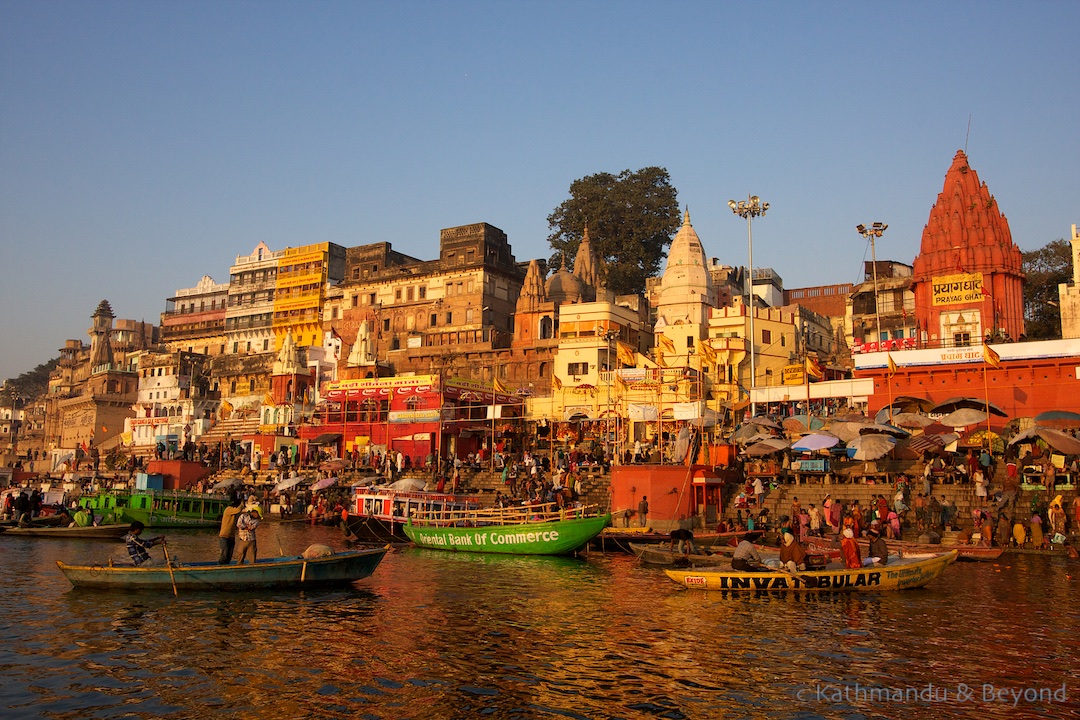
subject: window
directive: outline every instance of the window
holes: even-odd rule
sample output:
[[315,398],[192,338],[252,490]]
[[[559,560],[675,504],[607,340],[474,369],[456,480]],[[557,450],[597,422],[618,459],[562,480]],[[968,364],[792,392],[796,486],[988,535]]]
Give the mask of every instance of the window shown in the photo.
[[445,317],[445,322],[448,326],[453,324],[453,315],[452,311],[447,311]]
[[395,292],[395,301],[400,302],[402,299],[402,292],[400,288],[398,288]]
[[781,332],[780,339],[780,346],[782,347],[786,347],[786,334],[782,333]]
[[376,302],[376,294],[371,292],[368,296],[368,304],[374,305]]
[[470,308],[466,310],[466,316],[465,320],[466,324],[471,324],[474,320],[474,309]]
[[689,350],[690,349],[695,347],[694,338],[691,336],[686,336],[686,346]]
[[431,313],[430,318],[429,327],[436,327],[437,325],[437,313]]
[[426,286],[420,286],[418,289],[418,299],[422,300],[426,299]]
[[356,307],[359,303],[359,297],[357,294],[353,294],[351,298],[351,303],[352,307]]
[[256,379],[252,378],[249,381],[249,392],[254,392],[255,388],[255,380]]
[[771,331],[767,329],[762,329],[762,339],[761,341],[763,345],[772,344]]
[[383,321],[383,331],[387,331],[387,333],[390,329],[390,322],[391,324],[390,318],[384,318]]
[[406,293],[406,301],[411,303],[414,299],[414,288],[408,287]]
[[567,370],[568,375],[575,376],[586,375],[588,372],[588,362],[581,362],[579,363],[568,363]]
[[263,350],[264,352],[268,351],[269,347],[268,345],[269,341],[268,339],[264,339],[263,344]]
[[234,341],[232,349],[232,353],[238,353],[238,349],[239,343]]
[[331,307],[331,319],[333,320],[338,318],[338,309],[337,307],[333,307],[332,309]]

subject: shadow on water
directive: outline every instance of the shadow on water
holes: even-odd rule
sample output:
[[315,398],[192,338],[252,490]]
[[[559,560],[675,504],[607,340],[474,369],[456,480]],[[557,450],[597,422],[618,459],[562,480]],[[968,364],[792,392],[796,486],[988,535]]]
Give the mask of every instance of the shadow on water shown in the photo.
[[[94,563],[109,550],[65,541],[0,543],[0,569],[6,580],[0,596],[5,643],[0,644],[0,683],[7,718],[161,717],[362,718],[804,718],[815,717],[996,718],[1077,716],[1078,613],[1073,593],[1080,567],[1055,558],[1024,556],[1006,562],[953,565],[942,578],[923,590],[863,595],[728,595],[685,590],[629,556],[594,554],[578,558],[492,556],[409,549],[391,552],[373,576],[346,589],[291,592],[136,594],[73,590],[55,568],[55,559]],[[331,530],[296,525],[259,538],[263,550],[297,553],[313,541],[342,546]],[[1069,688],[1066,701],[980,702],[983,683],[1010,688]],[[217,553],[212,533],[170,534],[170,548],[188,560],[208,559]],[[954,694],[925,702],[851,694],[856,688],[926,688],[931,684]],[[961,703],[954,695],[961,684],[976,688],[976,698]]]

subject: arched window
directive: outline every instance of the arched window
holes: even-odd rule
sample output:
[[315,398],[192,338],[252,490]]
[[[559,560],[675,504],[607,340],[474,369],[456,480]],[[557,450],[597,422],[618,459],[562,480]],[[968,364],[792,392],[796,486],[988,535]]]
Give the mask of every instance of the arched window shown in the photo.
[[540,339],[551,339],[553,336],[553,322],[550,316],[541,317],[540,324]]

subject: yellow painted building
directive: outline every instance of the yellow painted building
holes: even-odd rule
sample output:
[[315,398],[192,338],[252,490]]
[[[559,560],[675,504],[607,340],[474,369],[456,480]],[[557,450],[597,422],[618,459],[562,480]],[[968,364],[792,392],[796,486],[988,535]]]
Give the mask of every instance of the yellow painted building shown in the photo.
[[328,283],[339,282],[343,279],[345,263],[345,248],[332,243],[319,243],[281,251],[278,261],[273,313],[274,350],[280,350],[286,335],[290,330],[297,346],[321,346],[323,338],[322,325],[322,310]]

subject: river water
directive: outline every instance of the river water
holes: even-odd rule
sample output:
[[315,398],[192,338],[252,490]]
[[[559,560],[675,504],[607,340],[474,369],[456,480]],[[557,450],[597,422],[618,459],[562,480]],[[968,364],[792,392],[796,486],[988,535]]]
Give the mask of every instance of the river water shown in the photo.
[[[1004,556],[1000,563],[956,563],[925,589],[866,595],[734,595],[685,590],[632,557],[594,552],[585,558],[526,558],[464,555],[413,549],[391,552],[373,576],[347,589],[300,592],[157,594],[74,590],[54,565],[56,560],[92,563],[122,556],[123,546],[91,541],[36,540],[0,537],[0,718],[18,718],[545,718],[1080,718],[1080,614],[1076,600],[1080,563],[1055,556]],[[314,541],[343,547],[338,530],[266,522],[258,531],[261,552],[295,554]],[[183,561],[216,558],[216,533],[174,530],[168,534],[170,553]]]

